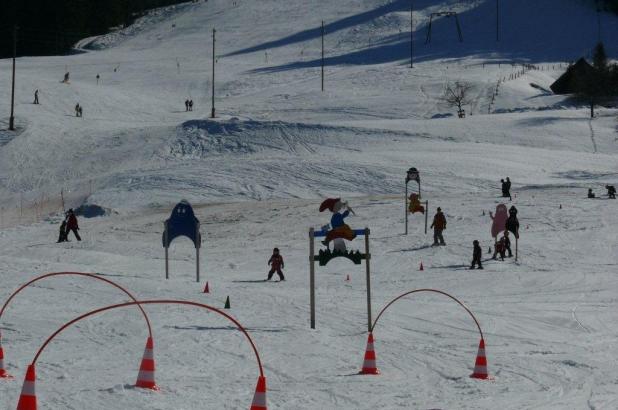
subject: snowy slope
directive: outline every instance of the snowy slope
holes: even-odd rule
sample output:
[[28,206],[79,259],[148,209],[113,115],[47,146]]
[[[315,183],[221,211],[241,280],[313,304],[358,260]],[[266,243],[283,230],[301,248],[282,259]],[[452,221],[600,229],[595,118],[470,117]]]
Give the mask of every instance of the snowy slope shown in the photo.
[[[616,260],[615,202],[606,200],[583,201],[588,186],[601,194],[604,184],[617,182],[616,110],[602,109],[592,122],[585,108],[544,92],[569,62],[588,53],[597,40],[597,13],[583,0],[501,2],[501,41],[496,44],[494,1],[415,1],[415,69],[409,69],[409,2],[396,0],[283,1],[211,0],[158,10],[122,32],[79,42],[80,55],[18,59],[17,134],[0,131],[0,233],[0,300],[35,274],[67,270],[99,273],[128,287],[139,297],[194,300],[220,307],[229,294],[233,315],[249,328],[263,357],[269,388],[269,409],[394,409],[399,408],[616,409]],[[140,318],[132,308],[97,316],[72,328],[51,344],[39,361],[37,390],[41,409],[141,409],[248,408],[258,373],[251,351],[238,331],[221,318],[188,308],[148,306],[154,327],[160,394],[132,389],[147,334]],[[348,197],[358,216],[349,221],[355,228],[371,227],[374,312],[403,291],[424,287],[441,289],[460,297],[477,315],[485,333],[491,383],[470,379],[479,338],[472,320],[449,299],[420,294],[400,302],[386,313],[375,332],[380,377],[358,377],[366,341],[365,292],[362,269],[339,259],[318,270],[318,329],[309,330],[307,229],[324,225],[330,216],[317,212],[319,202],[326,196]],[[18,380],[0,382],[0,409],[15,408],[25,368],[46,336],[67,320],[91,309],[127,299],[115,290],[80,277],[41,281],[15,300],[0,323],[8,369]],[[489,213],[500,202],[498,180],[508,175],[513,181],[523,229],[519,263],[487,261],[485,271],[467,271],[473,240],[479,238],[485,252],[491,243]],[[193,279],[194,250],[186,239],[173,242],[171,280],[163,281],[162,223],[182,197],[194,204],[204,233],[202,271],[212,290],[207,296]],[[402,193],[405,170],[412,165],[420,168],[425,199],[448,214],[447,248],[431,248],[419,215],[411,217],[411,235],[403,236]],[[82,199],[114,210],[110,216],[81,220],[84,241],[55,245],[58,216],[33,202],[57,195],[61,188],[75,205]],[[460,80],[475,85],[465,121],[439,100],[447,82]],[[279,246],[286,261],[286,283],[262,283],[272,247]],[[429,14],[443,10],[458,11],[465,42],[457,43],[453,20],[434,21],[431,45],[424,45]],[[217,28],[217,119],[210,120],[211,29]],[[611,57],[617,57],[618,18],[602,15],[602,34]],[[10,60],[0,60],[0,112],[8,112]],[[320,91],[320,21],[326,28],[326,91]],[[35,215],[37,223],[19,226],[20,214]],[[74,118],[72,110],[77,101],[84,107],[84,119]],[[35,88],[40,90],[41,106],[29,104]],[[185,113],[183,101],[193,98],[196,111]],[[540,68],[517,76],[523,62]],[[71,84],[59,83],[65,71],[71,71]]]

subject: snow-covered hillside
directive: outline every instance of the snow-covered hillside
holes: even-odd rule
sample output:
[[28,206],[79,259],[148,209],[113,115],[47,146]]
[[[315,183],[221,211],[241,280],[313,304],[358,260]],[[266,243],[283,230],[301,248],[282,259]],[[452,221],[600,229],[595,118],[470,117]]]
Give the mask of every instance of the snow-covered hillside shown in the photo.
[[[414,0],[414,68],[410,68],[410,2],[406,0],[259,0],[210,0],[157,10],[124,31],[79,42],[76,55],[17,59],[16,132],[0,130],[0,285],[0,300],[35,274],[67,270],[99,273],[128,287],[139,297],[195,300],[221,307],[229,294],[233,315],[249,328],[264,358],[270,409],[392,409],[399,408],[616,409],[616,336],[616,202],[584,199],[588,186],[600,194],[605,184],[618,182],[617,110],[601,108],[593,121],[585,108],[545,91],[571,61],[589,54],[599,37],[595,8],[584,0],[500,1],[500,42],[496,42],[495,1]],[[64,333],[39,360],[37,389],[41,409],[142,409],[247,408],[258,376],[252,354],[241,335],[220,318],[189,309],[151,306],[160,394],[132,389],[146,336],[133,308],[98,316]],[[371,227],[374,312],[401,292],[422,287],[438,288],[462,298],[478,317],[485,333],[491,383],[469,379],[479,341],[473,322],[450,301],[430,295],[415,296],[392,307],[375,332],[380,377],[358,377],[366,340],[363,269],[340,259],[318,270],[318,329],[309,330],[307,230],[327,223],[329,216],[318,212],[319,202],[329,196],[348,198],[358,215],[349,221],[355,228]],[[7,368],[18,380],[0,380],[0,409],[15,408],[26,366],[45,337],[67,320],[93,308],[126,300],[120,293],[81,278],[43,281],[17,298],[0,322]],[[479,239],[485,252],[491,244],[489,211],[499,203],[499,179],[511,177],[522,224],[519,263],[487,261],[485,271],[468,271],[473,239]],[[204,233],[202,271],[212,290],[207,296],[192,279],[194,250],[186,239],[172,244],[172,280],[163,281],[162,224],[174,204],[185,197],[194,205]],[[411,217],[411,235],[403,237],[403,180],[410,165],[419,168],[431,217],[438,205],[448,214],[447,247],[431,248],[418,215]],[[81,220],[84,241],[56,245],[60,190],[71,207],[85,200],[112,210],[109,216]],[[448,81],[471,82],[474,92],[464,120],[440,100]],[[262,283],[269,255],[277,245],[286,259],[286,283]],[[618,17],[602,14],[601,33],[611,58],[618,57]],[[0,112],[9,113],[11,60],[0,60]],[[425,44],[430,14],[457,10],[464,41],[459,43],[453,18],[433,21],[431,43]],[[216,119],[210,119],[212,29],[216,29]],[[320,91],[321,22],[325,21],[325,92]],[[83,119],[73,116],[76,102],[84,107]],[[185,112],[184,100],[193,99],[196,110]],[[39,90],[41,105],[31,104],[35,88]],[[521,74],[523,63],[537,67]],[[70,85],[59,82],[70,71]]]

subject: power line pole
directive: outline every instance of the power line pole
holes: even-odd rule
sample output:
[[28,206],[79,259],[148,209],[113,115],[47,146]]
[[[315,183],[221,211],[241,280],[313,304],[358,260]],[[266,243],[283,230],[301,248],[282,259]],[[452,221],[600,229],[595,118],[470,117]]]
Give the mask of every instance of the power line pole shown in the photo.
[[598,0],[596,0],[597,12],[598,33],[598,41],[600,44],[602,40],[601,31],[601,10],[600,5]]
[[499,0],[496,0],[496,41],[498,42],[500,41],[499,30],[499,11],[500,13],[499,4]]
[[322,45],[321,66],[321,89],[323,93],[324,91],[324,36],[325,32],[324,27],[324,21],[322,21],[321,32]]
[[410,67],[413,68],[414,66],[413,60],[414,56],[414,34],[413,15],[413,11],[414,9],[413,4],[413,0],[410,1],[411,4],[410,7]]
[[212,85],[211,114],[211,118],[215,118],[215,64],[216,60],[215,57],[216,31],[217,30],[213,29],[212,37],[213,41],[212,46]]
[[9,130],[13,131],[15,130],[14,123],[14,107],[15,85],[15,68],[16,64],[17,32],[17,27],[15,24],[13,27],[13,49],[12,72],[12,80],[11,103],[11,112],[9,120]]

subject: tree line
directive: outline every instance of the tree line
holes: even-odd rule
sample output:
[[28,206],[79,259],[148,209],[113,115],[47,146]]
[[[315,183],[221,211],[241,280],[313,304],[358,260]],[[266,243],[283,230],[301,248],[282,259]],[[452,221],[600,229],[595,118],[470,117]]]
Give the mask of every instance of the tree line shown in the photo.
[[13,56],[13,26],[17,25],[17,56],[52,55],[66,53],[80,39],[90,36],[104,34],[114,27],[129,25],[137,18],[143,15],[149,9],[181,3],[189,0],[29,0],[0,0],[0,59]]
[[602,2],[604,6],[606,9],[615,13],[618,14],[618,0],[602,0]]

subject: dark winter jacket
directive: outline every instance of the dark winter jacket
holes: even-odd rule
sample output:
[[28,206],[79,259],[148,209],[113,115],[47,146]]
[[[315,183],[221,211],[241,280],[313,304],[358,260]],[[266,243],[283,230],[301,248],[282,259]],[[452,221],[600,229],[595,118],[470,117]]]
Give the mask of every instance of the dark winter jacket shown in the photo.
[[432,223],[431,228],[433,228],[438,230],[442,230],[446,229],[446,219],[442,211],[439,212],[437,212]]
[[473,259],[476,260],[480,260],[482,256],[482,250],[479,244],[474,246],[473,255]]
[[67,222],[67,230],[78,229],[79,229],[78,222],[76,217],[74,214],[70,214],[68,217]]
[[283,259],[281,255],[275,255],[273,254],[270,259],[268,263],[268,264],[272,266],[273,269],[280,269],[284,268],[284,263]]

